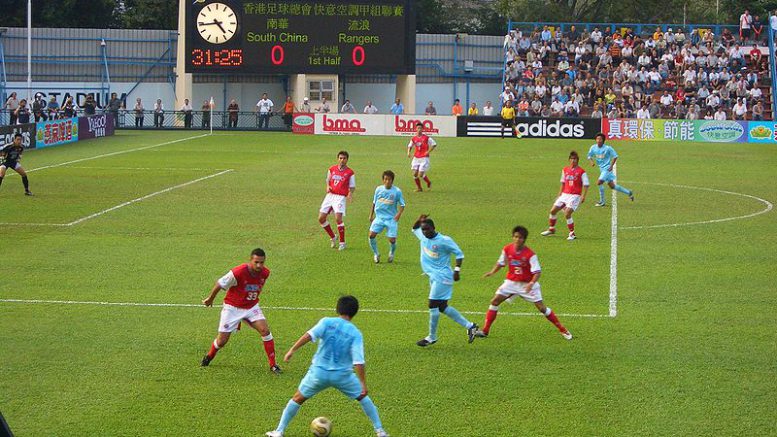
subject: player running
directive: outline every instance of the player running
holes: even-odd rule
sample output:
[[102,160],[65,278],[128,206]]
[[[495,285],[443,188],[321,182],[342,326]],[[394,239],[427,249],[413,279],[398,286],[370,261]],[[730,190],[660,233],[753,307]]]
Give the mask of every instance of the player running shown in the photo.
[[[430,166],[430,153],[435,149],[437,145],[434,139],[423,133],[423,124],[419,122],[416,126],[416,135],[412,137],[407,146],[407,157],[410,158],[412,153],[413,158],[411,164],[411,168],[416,188],[415,192],[422,192],[421,179],[425,181],[428,189],[431,189],[431,181],[426,174]],[[411,152],[415,148],[414,154]]]
[[[421,251],[420,259],[422,270],[429,278],[430,288],[428,305],[430,314],[429,335],[415,343],[419,346],[424,347],[437,343],[437,329],[440,313],[444,314],[466,329],[469,343],[473,342],[478,328],[476,324],[469,321],[453,307],[448,305],[448,301],[452,298],[453,282],[460,280],[460,271],[464,256],[457,244],[449,237],[436,232],[434,222],[426,215],[420,215],[413,227],[413,233],[419,239]],[[455,267],[452,271],[450,265],[450,258],[453,253],[455,257]]]
[[506,300],[519,296],[528,302],[532,302],[541,313],[552,323],[557,327],[563,337],[568,340],[573,339],[572,335],[560,322],[553,311],[543,303],[539,280],[541,273],[541,268],[536,254],[529,248],[525,244],[529,231],[524,226],[516,226],[512,232],[513,243],[504,246],[501,255],[494,267],[482,277],[489,277],[508,264],[508,269],[505,281],[497,290],[491,301],[485,320],[483,330],[476,332],[477,337],[488,337],[491,327],[497,316],[499,305]]
[[569,234],[567,240],[575,240],[576,236],[574,226],[573,213],[585,200],[589,186],[589,180],[585,170],[578,165],[579,161],[579,157],[576,151],[571,151],[569,157],[570,165],[562,169],[561,178],[560,182],[561,186],[557,198],[550,211],[549,220],[549,228],[541,233],[542,236],[547,236],[555,234],[555,227],[557,220],[556,214],[563,209],[565,214]]
[[372,423],[378,437],[388,437],[382,426],[376,406],[368,395],[366,379],[363,338],[362,334],[352,321],[359,308],[358,300],[352,296],[344,296],[339,298],[336,309],[338,317],[323,318],[311,329],[298,339],[284,357],[285,362],[289,362],[296,351],[309,342],[320,342],[307,373],[301,382],[296,392],[286,405],[277,428],[264,434],[269,437],[283,437],[285,430],[304,402],[330,386],[336,388],[349,398],[357,400]]
[[615,183],[616,177],[613,170],[617,160],[618,156],[614,149],[610,146],[605,144],[605,137],[603,133],[596,134],[596,144],[592,145],[587,156],[592,166],[598,165],[601,171],[597,183],[600,195],[600,201],[594,205],[601,208],[606,205],[604,184],[606,181],[610,188],[623,193],[627,195],[634,202],[634,192]]
[[[345,231],[345,226],[343,220],[346,210],[346,201],[351,202],[353,194],[356,188],[354,171],[347,166],[349,155],[347,151],[339,151],[337,157],[339,163],[329,168],[326,180],[327,185],[326,190],[326,195],[321,205],[318,219],[321,226],[328,235],[331,240],[331,247],[342,251],[346,248]],[[327,220],[327,216],[334,211],[339,237],[339,246],[337,246],[337,240],[331,226]]]
[[395,253],[398,222],[405,208],[405,203],[402,192],[399,188],[393,185],[395,175],[391,170],[387,170],[382,173],[383,185],[378,186],[375,191],[372,207],[369,218],[371,224],[369,231],[369,244],[374,254],[373,259],[375,263],[381,262],[376,240],[376,236],[385,229],[390,243],[390,248],[387,262],[392,263],[394,259]]
[[218,335],[211,346],[210,351],[202,359],[201,366],[206,367],[215,357],[218,351],[226,345],[232,332],[238,329],[241,321],[245,320],[248,324],[259,332],[262,337],[264,348],[269,361],[270,369],[273,373],[278,374],[282,372],[280,367],[276,364],[274,339],[261,309],[258,304],[259,296],[271,271],[265,267],[266,254],[261,248],[252,250],[249,262],[233,268],[217,281],[210,293],[202,302],[207,307],[212,306],[214,299],[220,290],[227,290],[219,324]]
[[0,150],[0,155],[3,155],[4,160],[0,162],[0,186],[6,173],[8,168],[12,169],[21,176],[25,191],[25,195],[32,196],[33,194],[29,189],[29,184],[27,174],[20,162],[24,149],[22,142],[22,135],[18,133],[14,135],[12,143],[5,146]]

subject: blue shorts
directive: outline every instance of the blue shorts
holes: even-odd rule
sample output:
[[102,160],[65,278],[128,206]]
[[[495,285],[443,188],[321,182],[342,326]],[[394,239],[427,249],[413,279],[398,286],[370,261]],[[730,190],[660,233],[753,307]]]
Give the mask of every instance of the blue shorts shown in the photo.
[[453,288],[453,279],[432,278],[430,277],[429,281],[430,283],[430,288],[429,299],[434,300],[449,300],[452,298]]
[[608,182],[614,182],[615,180],[615,175],[612,171],[602,170],[598,179],[599,181]]
[[381,233],[386,228],[386,236],[389,238],[396,238],[398,234],[398,226],[396,221],[392,218],[378,218],[376,217],[373,221],[370,226],[370,232],[373,232],[377,234]]
[[311,367],[300,383],[298,389],[305,398],[311,398],[321,391],[327,388],[333,387],[337,389],[350,399],[356,399],[361,395],[362,387],[358,378],[352,370],[336,371],[329,371],[314,367]]

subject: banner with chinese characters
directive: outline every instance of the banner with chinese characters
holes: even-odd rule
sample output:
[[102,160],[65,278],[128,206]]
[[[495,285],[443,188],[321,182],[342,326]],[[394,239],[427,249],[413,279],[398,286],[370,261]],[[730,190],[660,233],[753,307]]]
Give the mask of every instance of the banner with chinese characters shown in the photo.
[[770,143],[772,144],[777,143],[777,122],[773,121],[752,121],[748,123],[748,142],[755,143]]
[[747,122],[728,120],[681,120],[625,119],[602,119],[602,131],[608,140],[666,141],[726,142],[744,142],[748,141]]
[[78,118],[69,118],[50,121],[40,122],[36,124],[36,148],[42,148],[60,145],[78,141],[78,134],[79,130],[78,123]]

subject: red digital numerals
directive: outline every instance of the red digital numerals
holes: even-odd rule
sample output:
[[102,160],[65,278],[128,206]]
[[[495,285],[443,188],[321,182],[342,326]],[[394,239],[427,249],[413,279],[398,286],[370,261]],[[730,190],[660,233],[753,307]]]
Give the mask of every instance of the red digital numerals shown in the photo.
[[194,49],[192,52],[191,62],[193,66],[241,66],[243,63],[243,53],[242,49],[224,49],[220,50],[198,49]]

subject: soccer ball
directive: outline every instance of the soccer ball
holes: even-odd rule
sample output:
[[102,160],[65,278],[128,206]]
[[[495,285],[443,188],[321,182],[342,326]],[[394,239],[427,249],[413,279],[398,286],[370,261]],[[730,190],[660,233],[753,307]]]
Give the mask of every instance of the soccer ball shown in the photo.
[[332,424],[331,420],[325,417],[317,417],[311,422],[310,426],[310,430],[314,436],[319,437],[326,437],[330,435],[332,428]]

